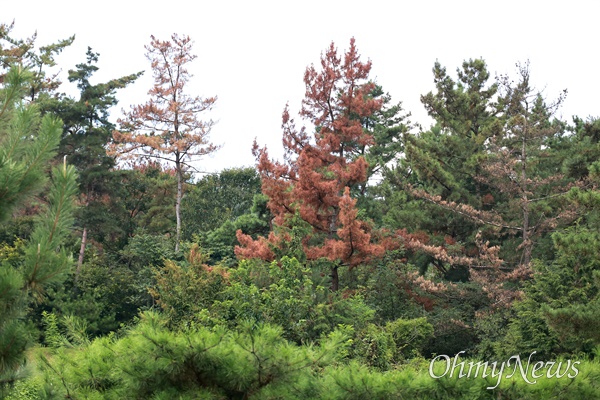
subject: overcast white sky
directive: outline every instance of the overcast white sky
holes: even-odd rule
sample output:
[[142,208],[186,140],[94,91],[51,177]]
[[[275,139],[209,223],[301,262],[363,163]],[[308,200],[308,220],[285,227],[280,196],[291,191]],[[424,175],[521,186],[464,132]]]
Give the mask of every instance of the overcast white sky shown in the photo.
[[371,76],[413,115],[412,120],[428,127],[429,121],[418,97],[433,89],[432,67],[436,59],[452,73],[468,58],[484,58],[492,74],[515,73],[515,62],[530,60],[533,84],[554,99],[565,87],[569,92],[565,103],[560,111],[565,118],[599,116],[597,96],[600,80],[598,73],[598,19],[600,2],[590,1],[546,2],[522,1],[353,1],[306,0],[289,2],[243,1],[113,1],[4,1],[0,8],[0,22],[15,22],[14,37],[26,37],[38,31],[38,45],[48,44],[75,34],[76,42],[57,59],[64,72],[85,60],[87,45],[100,54],[99,70],[95,77],[100,82],[142,70],[147,71],[144,77],[118,95],[121,108],[145,102],[152,78],[144,48],[152,34],[164,41],[174,33],[189,34],[195,42],[194,50],[198,57],[188,69],[194,74],[188,94],[219,97],[215,108],[207,117],[218,120],[211,134],[212,141],[224,147],[198,164],[201,170],[216,171],[224,168],[255,165],[250,149],[254,137],[275,156],[282,154],[281,135],[281,114],[287,101],[294,116],[304,95],[303,74],[307,65],[318,62],[320,54],[333,40],[341,51],[347,48],[350,38],[355,37],[360,54],[373,62]]

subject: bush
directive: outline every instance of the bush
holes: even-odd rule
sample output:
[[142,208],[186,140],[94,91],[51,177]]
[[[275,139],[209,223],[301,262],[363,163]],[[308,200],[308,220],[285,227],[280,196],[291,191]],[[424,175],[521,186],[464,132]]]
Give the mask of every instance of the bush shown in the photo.
[[393,360],[397,363],[413,358],[420,357],[424,348],[429,340],[433,337],[434,330],[432,325],[428,322],[425,317],[407,320],[401,319],[386,323],[385,331],[389,333],[394,343]]

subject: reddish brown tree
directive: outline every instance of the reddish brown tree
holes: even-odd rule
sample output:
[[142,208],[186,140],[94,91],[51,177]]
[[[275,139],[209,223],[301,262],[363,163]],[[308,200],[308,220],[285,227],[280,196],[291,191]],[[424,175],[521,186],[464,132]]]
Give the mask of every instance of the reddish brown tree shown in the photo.
[[304,80],[307,90],[299,114],[315,126],[314,139],[309,135],[304,127],[298,130],[290,117],[287,105],[283,113],[283,143],[285,150],[285,163],[270,160],[266,148],[259,149],[255,142],[253,150],[258,162],[258,169],[262,178],[262,190],[269,198],[269,207],[274,216],[274,228],[269,237],[256,240],[238,231],[238,239],[242,246],[236,247],[236,254],[242,258],[274,258],[274,249],[282,246],[290,237],[285,228],[290,224],[291,217],[297,215],[310,226],[310,232],[302,241],[302,246],[307,259],[328,258],[334,262],[331,273],[333,291],[338,289],[338,267],[343,266],[353,267],[383,254],[386,247],[385,242],[375,243],[369,224],[357,218],[356,200],[350,197],[350,188],[366,181],[368,164],[360,154],[366,146],[373,145],[373,137],[361,126],[361,120],[371,116],[382,107],[382,101],[370,96],[375,86],[367,80],[372,62],[362,62],[352,38],[348,51],[340,58],[333,42],[321,58],[321,67],[319,71],[312,65],[306,69]]
[[208,137],[213,121],[200,120],[200,114],[212,108],[217,97],[204,98],[188,96],[184,90],[191,76],[185,66],[196,58],[192,53],[192,42],[189,36],[180,37],[174,33],[170,41],[161,41],[152,36],[150,45],[146,46],[147,53],[154,75],[155,84],[149,92],[151,98],[147,103],[133,107],[124,119],[120,120],[122,131],[114,131],[113,138],[112,153],[131,158],[152,158],[174,163],[177,180],[176,213],[177,228],[176,233],[176,251],[178,251],[181,232],[180,206],[183,193],[184,174],[191,168],[190,162],[196,158],[213,152],[219,148],[208,141]]

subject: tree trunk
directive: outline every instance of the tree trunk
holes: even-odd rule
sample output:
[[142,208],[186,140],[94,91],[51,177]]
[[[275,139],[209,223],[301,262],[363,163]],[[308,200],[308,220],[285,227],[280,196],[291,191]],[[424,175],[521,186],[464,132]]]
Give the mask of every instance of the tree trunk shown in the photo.
[[339,288],[339,283],[338,266],[336,266],[331,268],[331,289],[333,292],[337,292]]
[[532,252],[529,235],[529,214],[527,190],[528,190],[527,183],[527,174],[526,170],[527,150],[526,145],[527,141],[528,129],[527,120],[525,120],[525,130],[522,141],[521,167],[522,193],[523,223],[522,246],[523,244],[523,263],[526,267],[529,265]]
[[76,269],[75,276],[75,283],[77,283],[81,270],[81,269],[84,259],[85,250],[87,242],[87,227],[84,227],[82,235],[80,250]]
[[[333,239],[336,235],[333,233],[337,232],[337,221],[339,210],[336,206],[334,213],[331,217],[329,228],[329,232],[328,235],[329,239]],[[339,287],[339,283],[338,266],[334,266],[331,270],[331,290],[334,292],[338,291]]]
[[176,238],[175,251],[178,252],[179,250],[179,245],[181,233],[181,223],[180,208],[182,196],[182,188],[183,182],[181,161],[177,160],[176,163],[177,186],[176,207]]

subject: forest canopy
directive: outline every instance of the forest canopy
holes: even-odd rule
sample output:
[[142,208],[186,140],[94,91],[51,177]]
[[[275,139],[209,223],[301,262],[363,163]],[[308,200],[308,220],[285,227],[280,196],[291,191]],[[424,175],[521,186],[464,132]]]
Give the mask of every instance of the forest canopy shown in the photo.
[[[190,92],[190,68],[196,57],[190,36],[151,37],[145,49],[154,83],[142,99],[119,119],[112,115],[122,89],[137,84],[142,71],[94,84],[100,54],[89,47],[79,64],[63,66],[80,93],[67,96],[57,76],[50,73],[58,54],[73,42],[73,37],[39,48],[35,38],[14,38],[10,23],[0,27],[0,394],[9,399],[52,398],[209,398],[213,399],[338,398],[545,398],[559,392],[570,398],[596,398],[599,392],[600,310],[600,121],[595,117],[561,119],[560,108],[568,92],[545,93],[531,83],[536,67],[525,60],[516,64],[515,73],[493,77],[484,59],[468,59],[458,66],[432,65],[434,89],[420,97],[432,124],[423,127],[370,75],[373,62],[359,52],[360,41],[351,38],[345,50],[332,43],[322,53],[318,64],[307,66],[303,79],[305,91],[298,110],[282,103],[281,135],[284,159],[273,158],[268,147],[255,141],[251,149],[257,164],[201,174],[192,162],[216,151],[210,112],[218,98]],[[442,377],[445,359],[460,357],[470,364],[516,360],[543,366],[524,373],[472,377],[457,373]]]

